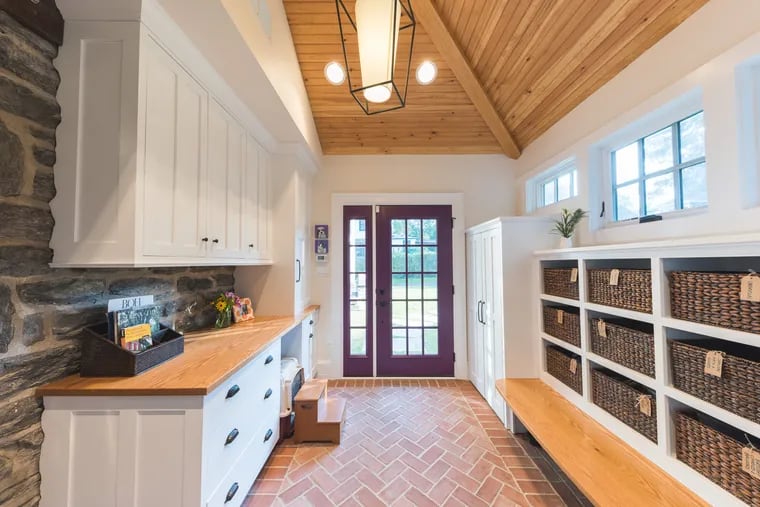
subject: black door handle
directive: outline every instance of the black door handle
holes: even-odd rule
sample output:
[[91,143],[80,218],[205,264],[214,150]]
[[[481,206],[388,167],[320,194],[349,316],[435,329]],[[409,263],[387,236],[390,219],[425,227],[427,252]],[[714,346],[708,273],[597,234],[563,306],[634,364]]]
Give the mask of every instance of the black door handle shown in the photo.
[[377,302],[378,306],[382,307],[386,307],[387,305],[387,301],[379,301]]
[[226,496],[225,503],[224,501],[225,504],[229,502],[233,499],[239,488],[239,486],[237,482],[235,482],[230,488]]
[[264,442],[266,442],[272,437],[273,433],[272,429],[269,429],[266,434],[264,438]]
[[225,445],[226,446],[234,442],[236,438],[237,438],[239,434],[239,430],[235,427],[228,435],[226,438],[224,446]]
[[270,355],[266,358],[265,363],[265,365],[267,365],[271,363],[274,359],[272,355]]
[[240,391],[240,387],[236,384],[235,383],[228,391],[225,399],[229,399],[235,396]]
[[270,387],[266,392],[264,396],[264,399],[268,399],[273,393],[272,389]]

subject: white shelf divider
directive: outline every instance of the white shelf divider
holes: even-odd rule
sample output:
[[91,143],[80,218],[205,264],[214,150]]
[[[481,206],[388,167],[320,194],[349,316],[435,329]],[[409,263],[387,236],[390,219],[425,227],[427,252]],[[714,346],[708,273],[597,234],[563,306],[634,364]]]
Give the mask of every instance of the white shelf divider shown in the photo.
[[572,306],[577,308],[580,307],[580,302],[577,300],[562,297],[546,294],[541,294],[540,298],[545,301],[550,302],[561,304],[568,306]]
[[631,369],[607,359],[592,352],[587,352],[587,357],[591,362],[604,367],[639,383],[651,389],[656,390],[658,387],[655,379],[647,376],[637,371]]
[[651,314],[607,306],[588,302],[585,302],[583,306],[588,310],[602,313],[647,323],[654,323],[654,316]]
[[760,438],[760,424],[756,423],[710,403],[679,390],[671,386],[666,386],[663,393],[670,398],[693,408],[724,422],[757,438]]
[[541,338],[546,341],[576,354],[582,356],[583,354],[581,349],[565,341],[545,333],[541,333]]
[[677,319],[670,317],[663,317],[661,320],[662,325],[668,328],[675,329],[708,337],[752,346],[756,347],[760,346],[760,335],[746,332],[713,326]]

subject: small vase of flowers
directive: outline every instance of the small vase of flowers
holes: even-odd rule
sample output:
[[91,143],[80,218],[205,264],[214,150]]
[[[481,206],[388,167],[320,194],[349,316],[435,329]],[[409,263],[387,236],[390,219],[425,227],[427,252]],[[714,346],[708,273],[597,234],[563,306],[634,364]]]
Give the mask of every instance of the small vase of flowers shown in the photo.
[[552,232],[560,235],[560,248],[569,248],[573,247],[573,238],[576,226],[578,225],[583,218],[587,216],[587,212],[579,208],[573,211],[563,208],[559,219],[555,221],[555,225]]
[[232,322],[232,314],[233,306],[239,303],[240,298],[231,291],[222,293],[211,303],[214,307],[217,313],[215,325],[216,328],[225,328],[230,326]]

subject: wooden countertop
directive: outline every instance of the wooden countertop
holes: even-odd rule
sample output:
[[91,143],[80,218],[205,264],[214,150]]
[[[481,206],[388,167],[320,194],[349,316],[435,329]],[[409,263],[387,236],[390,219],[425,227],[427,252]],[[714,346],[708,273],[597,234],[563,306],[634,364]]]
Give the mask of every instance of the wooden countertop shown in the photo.
[[703,500],[591,418],[539,379],[501,379],[496,382],[497,389],[523,424],[551,457],[590,500],[596,505],[631,505],[708,506]]
[[214,329],[188,333],[185,336],[185,348],[184,353],[137,376],[131,377],[84,377],[73,375],[40,387],[36,392],[37,396],[127,396],[206,395],[254,358],[265,348],[301,323],[307,315],[318,309],[318,305],[312,305],[296,316],[258,317],[252,321],[233,325],[225,329]]

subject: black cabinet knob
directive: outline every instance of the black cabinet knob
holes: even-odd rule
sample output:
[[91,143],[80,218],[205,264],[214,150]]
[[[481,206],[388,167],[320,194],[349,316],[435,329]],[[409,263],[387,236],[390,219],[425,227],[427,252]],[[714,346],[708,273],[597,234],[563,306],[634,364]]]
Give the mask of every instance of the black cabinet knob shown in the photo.
[[226,446],[234,442],[236,438],[237,438],[239,434],[239,430],[236,428],[230,432],[226,438],[224,446],[225,445]]
[[269,429],[266,434],[264,438],[264,442],[266,442],[272,437],[273,433],[272,429]]
[[217,244],[219,243],[219,239],[213,239],[212,242]]
[[200,240],[203,242],[208,242],[209,240],[209,238],[208,237],[204,237]]
[[236,384],[235,383],[228,391],[225,399],[229,399],[235,396],[240,391],[240,387]]
[[267,365],[273,362],[274,359],[272,355],[270,355],[266,358],[265,363],[265,365]]
[[309,323],[309,325],[313,325],[314,324],[314,320],[310,320]]
[[224,503],[226,504],[232,500],[236,494],[239,488],[239,486],[237,482],[235,482],[229,489]]
[[314,336],[314,335],[312,332],[310,335],[309,333],[309,338],[313,338]]
[[250,249],[251,248],[254,248],[254,243],[253,245],[252,243],[248,245]]
[[264,396],[264,399],[268,399],[273,393],[272,389],[270,387],[266,392]]

